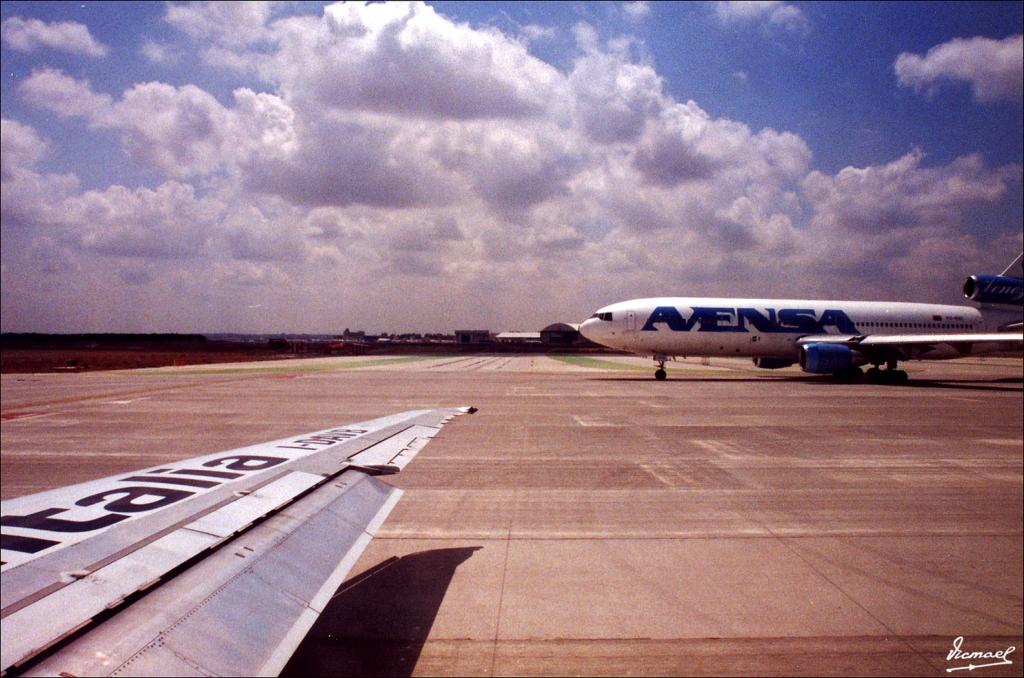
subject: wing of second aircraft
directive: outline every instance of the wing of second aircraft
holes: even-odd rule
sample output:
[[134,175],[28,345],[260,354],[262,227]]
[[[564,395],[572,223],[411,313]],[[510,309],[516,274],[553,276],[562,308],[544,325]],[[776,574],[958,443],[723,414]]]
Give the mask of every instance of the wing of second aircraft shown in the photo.
[[1008,332],[996,333],[962,333],[885,335],[881,334],[863,335],[812,335],[803,337],[796,342],[799,346],[822,343],[841,344],[857,350],[869,357],[895,351],[901,359],[917,359],[934,354],[941,354],[951,357],[969,355],[975,352],[975,347],[984,347],[984,352],[1005,351],[1009,352],[1020,351],[1024,344],[1024,334]]

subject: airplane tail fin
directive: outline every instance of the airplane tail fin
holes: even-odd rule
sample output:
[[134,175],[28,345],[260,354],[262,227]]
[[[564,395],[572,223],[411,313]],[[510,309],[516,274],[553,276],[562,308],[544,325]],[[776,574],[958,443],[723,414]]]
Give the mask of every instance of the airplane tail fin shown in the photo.
[[1008,276],[1013,274],[1015,267],[1022,267],[1021,273],[1024,273],[1024,250],[1022,253],[999,275],[1004,276]]

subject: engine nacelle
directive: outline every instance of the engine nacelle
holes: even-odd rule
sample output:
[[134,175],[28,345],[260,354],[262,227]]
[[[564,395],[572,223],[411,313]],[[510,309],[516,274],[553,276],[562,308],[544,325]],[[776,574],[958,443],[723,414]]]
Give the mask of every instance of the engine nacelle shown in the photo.
[[812,373],[838,373],[850,370],[868,363],[867,359],[860,353],[843,344],[823,343],[813,343],[801,347],[799,361],[801,368],[805,371]]
[[983,303],[1024,306],[1024,278],[996,275],[972,275],[964,282],[964,295],[970,300]]
[[754,365],[763,369],[778,369],[788,367],[794,364],[794,360],[782,358],[764,357],[755,357],[753,360]]

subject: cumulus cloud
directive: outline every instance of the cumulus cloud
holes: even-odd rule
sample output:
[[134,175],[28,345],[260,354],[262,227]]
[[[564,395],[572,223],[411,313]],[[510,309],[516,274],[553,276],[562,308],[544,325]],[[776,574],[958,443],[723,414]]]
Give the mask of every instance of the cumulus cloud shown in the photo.
[[291,150],[268,144],[258,147],[243,167],[247,186],[254,190],[281,195],[297,203],[312,206],[364,204],[379,207],[405,207],[443,202],[449,198],[452,187],[438,161],[422,152],[423,135],[416,126],[406,127],[382,120],[327,116],[319,119],[305,120]]
[[150,40],[146,40],[140,49],[142,56],[152,63],[164,65],[173,65],[179,63],[184,53],[177,46],[167,43],[163,43]]
[[59,70],[50,68],[42,68],[35,71],[19,85],[19,91],[22,97],[33,105],[50,110],[64,116],[79,116],[96,121],[107,115],[112,103],[110,96],[93,92],[88,82],[70,77]]
[[[219,51],[221,63],[246,63],[259,77],[220,99],[196,85],[143,82],[109,93],[55,69],[38,69],[17,90],[29,104],[116,134],[128,158],[148,170],[149,186],[111,186],[82,190],[76,177],[45,172],[51,142],[23,122],[3,120],[4,323],[48,307],[26,301],[70,268],[78,270],[74,289],[61,291],[71,308],[79,304],[107,318],[88,297],[100,288],[123,305],[159,306],[171,296],[195,299],[191,330],[297,328],[331,331],[337,321],[378,330],[448,329],[461,324],[504,326],[514,317],[525,327],[576,317],[616,298],[666,294],[793,295],[793,277],[808,283],[798,294],[840,295],[831,285],[860,294],[901,296],[891,265],[952,264],[957,249],[975,262],[978,243],[960,235],[964,210],[1001,201],[1019,180],[1020,166],[990,168],[978,154],[930,167],[919,150],[872,166],[813,172],[811,150],[799,135],[714,116],[694,101],[676,100],[634,41],[603,37],[587,23],[574,26],[576,52],[561,71],[530,55],[525,37],[453,22],[424,5],[348,3],[315,16],[276,16],[272,6],[225,9],[218,5],[170,5],[166,19],[184,37]],[[764,23],[787,4],[741,9]],[[940,281],[920,279],[917,298],[935,296]],[[381,308],[395,309],[389,326],[380,326]],[[33,251],[32,261],[13,255]]]
[[[969,155],[936,167],[923,167],[924,154],[916,150],[883,165],[843,169],[832,177],[812,171],[802,183],[802,195],[813,208],[804,255],[808,272],[817,277],[828,275],[854,282],[858,289],[884,297],[954,300],[956,279],[963,274],[965,262],[976,271],[984,271],[978,243],[961,229],[968,208],[995,204],[1021,179],[1021,165],[987,168],[979,155]],[[944,282],[948,289],[941,292],[935,287]],[[942,266],[929,266],[937,260]]]
[[636,1],[632,2],[627,2],[622,5],[622,9],[625,15],[632,20],[639,20],[649,16],[650,12],[651,12],[650,3],[645,1]]
[[814,206],[816,225],[820,227],[837,228],[860,234],[874,234],[918,227],[947,228],[957,225],[961,213],[967,207],[995,202],[1006,193],[1009,183],[1019,178],[1021,167],[1013,165],[997,169],[987,169],[979,154],[964,156],[944,166],[931,168],[922,167],[923,153],[915,150],[885,165],[862,168],[847,167],[834,176],[827,176],[817,171],[811,172],[803,182],[803,193]]
[[923,57],[917,54],[906,52],[899,54],[893,66],[901,85],[911,87],[918,92],[934,93],[942,81],[957,81],[969,83],[976,101],[980,103],[991,103],[1001,100],[1012,100],[1021,101],[1024,78],[1024,37],[1019,34],[1001,40],[979,37],[967,39],[957,38],[931,48]]
[[5,247],[15,248],[21,243],[22,233],[36,225],[51,225],[60,219],[59,203],[64,197],[75,193],[78,189],[78,179],[73,175],[62,175],[39,172],[37,166],[50,151],[51,143],[44,139],[31,127],[5,117],[0,123],[0,153],[2,170],[0,174],[0,209]]
[[778,0],[734,0],[714,2],[714,12],[717,18],[724,24],[758,24],[764,26],[798,32],[806,31],[809,27],[809,22],[801,10],[796,5]]
[[5,179],[15,176],[19,171],[32,168],[47,152],[49,145],[45,140],[41,138],[33,128],[11,119],[3,118],[0,122],[0,138],[2,142],[0,146],[0,166],[2,170],[1,176]]
[[65,199],[62,210],[69,234],[80,248],[102,254],[122,257],[165,258],[190,258],[200,254],[213,226],[219,222],[223,206],[211,199],[197,199],[192,186],[175,182],[168,182],[153,190],[145,188],[131,189],[121,186],[112,186],[102,191],[90,191]]
[[584,132],[593,140],[601,143],[632,142],[640,136],[648,119],[658,113],[666,104],[662,80],[650,65],[631,63],[621,54],[607,53],[591,42],[592,38],[583,34],[583,42],[589,45],[582,56],[577,59],[568,79],[573,112]]
[[529,42],[534,42],[544,40],[550,40],[557,36],[557,31],[554,27],[535,24],[529,24],[521,27],[521,32],[524,38]]
[[195,174],[206,174],[218,169],[228,151],[229,113],[215,98],[200,88],[190,85],[179,87],[152,82],[139,84],[129,89],[106,116],[98,121],[100,125],[114,127],[121,131],[123,143],[131,156],[179,178]]
[[258,95],[242,88],[236,92],[236,108],[230,109],[221,105],[212,95],[193,85],[176,86],[155,82],[139,83],[126,90],[118,101],[106,94],[96,93],[87,81],[75,79],[55,69],[36,70],[19,87],[19,92],[29,103],[61,115],[84,118],[92,127],[119,130],[124,149],[133,160],[178,179],[215,172],[244,157],[252,148],[268,145],[287,151],[290,119],[286,107],[275,105],[280,100],[270,95]]
[[85,25],[75,22],[45,22],[32,18],[12,17],[3,21],[0,30],[3,43],[10,48],[23,52],[31,52],[42,47],[92,57],[103,57],[108,53],[108,47],[94,39]]
[[768,182],[774,179],[791,179],[804,170],[810,158],[810,150],[796,135],[765,130],[755,135],[746,125],[726,119],[713,119],[694,102],[690,101],[685,104],[674,104],[665,108],[657,120],[648,125],[646,133],[638,144],[634,162],[637,168],[649,181],[662,186],[673,186],[690,181],[708,180],[718,173],[731,173]]
[[333,110],[362,110],[448,119],[511,118],[538,114],[544,110],[559,76],[555,69],[530,55],[523,45],[494,30],[476,30],[465,24],[456,24],[437,14],[433,8],[420,4],[386,3],[382,4],[340,3],[328,6],[321,18],[300,17],[275,22],[272,32],[281,49],[265,64],[264,75],[276,82],[296,100],[315,103]]
[[270,16],[273,7],[270,2],[221,2],[180,4],[176,3],[168,3],[164,19],[176,29],[198,40],[215,42],[235,46],[244,46],[258,42],[265,37],[266,23]]
[[260,262],[285,261],[303,261],[307,254],[302,231],[278,220],[270,218],[254,205],[248,205],[235,210],[224,222],[225,237],[233,259]]

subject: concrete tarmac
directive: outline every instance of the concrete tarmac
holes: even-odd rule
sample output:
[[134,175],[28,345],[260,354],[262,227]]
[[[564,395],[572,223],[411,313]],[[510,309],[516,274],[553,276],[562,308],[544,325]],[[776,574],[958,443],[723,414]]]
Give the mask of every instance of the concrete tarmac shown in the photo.
[[[1024,376],[1020,359],[981,359],[909,364],[910,385],[842,384],[793,369],[763,371],[740,359],[671,362],[668,382],[655,382],[651,361],[621,357],[478,356],[358,357],[80,374],[2,375],[0,492],[4,498],[414,408],[473,405],[479,412],[452,420],[405,471],[389,479],[406,493],[286,669],[285,674],[467,675],[949,675],[948,670],[976,675],[1021,675],[1024,584]],[[966,670],[987,660],[946,660],[958,636],[963,651],[997,652],[1013,645],[1012,664]]]

